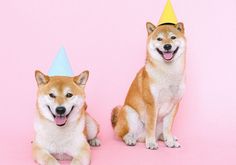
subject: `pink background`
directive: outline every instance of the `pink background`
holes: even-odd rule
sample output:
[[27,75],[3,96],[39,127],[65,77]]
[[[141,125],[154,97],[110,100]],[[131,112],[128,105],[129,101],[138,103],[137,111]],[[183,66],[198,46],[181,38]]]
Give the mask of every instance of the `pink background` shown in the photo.
[[151,21],[156,24],[163,9],[166,0],[145,0],[141,1],[133,0],[86,0],[5,0],[0,2],[0,77],[1,81],[0,90],[1,107],[0,112],[1,117],[0,122],[0,164],[8,164],[12,165],[19,164],[30,165],[34,164],[31,157],[31,141],[33,137],[33,119],[35,110],[36,90],[36,85],[34,77],[34,70],[39,69],[46,73],[55,55],[61,46],[65,47],[75,73],[77,74],[86,69],[90,69],[90,77],[86,88],[89,111],[101,125],[101,132],[99,136],[103,145],[99,148],[92,149],[92,165],[118,165],[145,164],[149,165],[160,164],[236,164],[236,105],[235,101],[236,83],[235,71],[236,67],[236,55],[235,51],[236,37],[236,0],[217,1],[213,0],[172,0],[178,19],[184,22],[188,41],[187,62],[187,89],[174,125],[175,135],[179,138],[182,145],[180,149],[167,149],[161,142],[159,150],[151,151],[144,148],[144,144],[139,144],[135,147],[128,147],[114,137],[110,122],[110,112],[115,105],[122,104],[130,84],[139,68],[144,64],[146,37],[145,21]]

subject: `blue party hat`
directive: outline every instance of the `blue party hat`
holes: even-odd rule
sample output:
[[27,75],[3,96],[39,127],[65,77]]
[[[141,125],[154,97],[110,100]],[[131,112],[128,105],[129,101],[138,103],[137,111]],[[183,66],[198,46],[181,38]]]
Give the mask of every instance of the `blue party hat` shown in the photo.
[[62,47],[55,58],[48,73],[49,76],[67,76],[71,77],[73,76],[73,72],[68,59],[64,48]]

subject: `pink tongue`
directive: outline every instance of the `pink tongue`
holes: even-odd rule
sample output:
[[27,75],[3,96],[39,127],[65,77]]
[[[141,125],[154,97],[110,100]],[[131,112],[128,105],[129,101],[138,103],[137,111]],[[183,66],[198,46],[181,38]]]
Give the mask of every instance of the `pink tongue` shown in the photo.
[[168,60],[172,59],[173,55],[173,53],[163,53],[164,58],[167,60]]
[[56,116],[55,119],[56,124],[58,125],[62,125],[66,123],[67,119],[65,116],[61,117],[60,116]]

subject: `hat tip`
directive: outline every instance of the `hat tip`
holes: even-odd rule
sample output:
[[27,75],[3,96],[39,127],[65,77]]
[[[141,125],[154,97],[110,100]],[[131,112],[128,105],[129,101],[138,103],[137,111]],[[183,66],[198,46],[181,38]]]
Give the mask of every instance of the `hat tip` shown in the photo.
[[168,25],[168,23],[177,24],[178,21],[177,20],[173,7],[170,0],[167,0],[165,7],[159,20],[158,25],[159,26],[167,23]]
[[49,76],[69,76],[69,77],[73,76],[73,71],[72,71],[70,63],[66,54],[65,48],[63,47],[61,47],[54,60],[53,61],[48,73]]

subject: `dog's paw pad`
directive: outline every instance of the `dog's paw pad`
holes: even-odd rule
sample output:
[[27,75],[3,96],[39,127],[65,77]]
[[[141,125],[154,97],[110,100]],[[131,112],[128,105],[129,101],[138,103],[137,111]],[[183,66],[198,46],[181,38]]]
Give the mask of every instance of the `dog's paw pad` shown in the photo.
[[99,139],[95,138],[94,139],[88,140],[88,142],[91,146],[96,147],[100,146],[101,144]]
[[166,146],[170,148],[179,148],[182,146],[175,140],[171,140],[173,141],[165,141]]
[[123,139],[125,143],[129,146],[135,146],[136,144],[136,138],[135,140],[134,136],[132,136],[128,134],[126,135],[125,135]]

